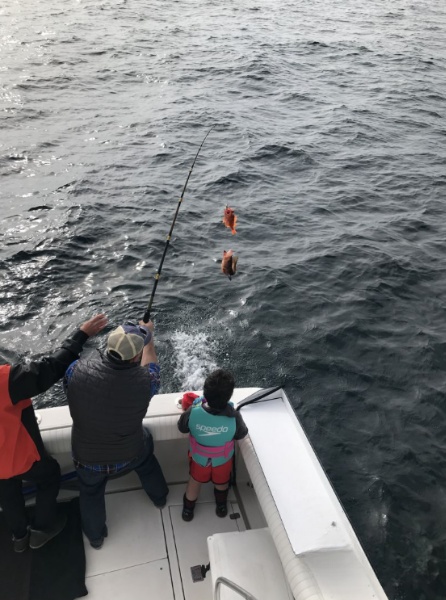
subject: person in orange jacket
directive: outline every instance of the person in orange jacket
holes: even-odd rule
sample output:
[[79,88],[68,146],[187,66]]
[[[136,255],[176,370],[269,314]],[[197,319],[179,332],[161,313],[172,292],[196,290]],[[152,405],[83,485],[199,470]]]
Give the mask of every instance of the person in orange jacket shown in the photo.
[[[107,325],[107,317],[103,314],[98,314],[82,324],[78,330],[62,344],[61,348],[52,355],[41,360],[28,363],[11,365],[7,364],[0,365],[0,503],[6,522],[12,533],[14,551],[23,552],[29,546],[34,549],[39,548],[60,532],[64,528],[66,517],[57,514],[56,501],[60,485],[60,466],[45,450],[30,398],[47,390],[63,376],[68,366],[78,358],[87,339],[102,330]],[[21,481],[29,481],[37,486],[35,513],[34,521],[31,527],[27,519]]]

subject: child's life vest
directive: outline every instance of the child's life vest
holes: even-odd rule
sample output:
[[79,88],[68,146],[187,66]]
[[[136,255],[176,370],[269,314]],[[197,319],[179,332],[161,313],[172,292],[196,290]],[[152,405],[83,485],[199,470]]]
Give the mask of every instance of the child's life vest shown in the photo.
[[205,466],[208,464],[208,460],[211,460],[212,466],[216,467],[224,464],[231,459],[234,453],[234,437],[236,430],[236,418],[219,415],[210,414],[202,406],[204,398],[195,399],[189,418],[189,428],[190,432],[189,441],[189,448],[192,459],[200,465]]

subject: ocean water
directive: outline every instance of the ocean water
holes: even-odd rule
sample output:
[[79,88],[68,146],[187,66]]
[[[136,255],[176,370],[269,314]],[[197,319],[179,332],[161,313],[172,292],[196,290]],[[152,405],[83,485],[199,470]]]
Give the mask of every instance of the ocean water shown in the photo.
[[[340,498],[390,600],[438,600],[446,598],[446,266],[446,123],[446,6],[442,0],[312,0],[171,0],[60,0],[10,0],[0,5],[0,240],[0,353],[4,360],[46,355],[86,318],[98,311],[106,311],[112,325],[144,314],[177,202],[197,149],[208,130],[214,126],[195,164],[177,221],[153,307],[164,392],[200,388],[207,372],[219,365],[233,369],[238,386],[284,386]],[[228,248],[239,256],[238,272],[231,281],[221,273],[219,261]],[[35,400],[38,407],[65,403],[60,385]],[[225,204],[234,208],[240,221],[234,237],[221,221]],[[88,353],[104,346],[105,334],[90,342]]]

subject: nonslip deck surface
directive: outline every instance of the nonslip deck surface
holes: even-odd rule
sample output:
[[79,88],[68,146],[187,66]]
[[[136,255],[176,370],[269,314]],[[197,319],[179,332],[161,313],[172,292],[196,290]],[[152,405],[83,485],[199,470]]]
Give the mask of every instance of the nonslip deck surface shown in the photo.
[[[184,485],[171,486],[167,506],[162,510],[156,509],[142,490],[106,494],[107,520],[109,534],[100,550],[93,550],[85,538],[86,561],[87,565],[86,582],[89,600],[126,600],[130,597],[134,600],[146,600],[153,597],[159,600],[212,600],[212,594],[210,574],[201,582],[193,582],[190,568],[195,565],[208,563],[207,537],[213,534],[246,529],[242,519],[218,518],[215,514],[215,505],[213,501],[212,486],[203,486],[193,522],[185,523],[181,517]],[[238,506],[232,496],[230,514],[238,514]]]

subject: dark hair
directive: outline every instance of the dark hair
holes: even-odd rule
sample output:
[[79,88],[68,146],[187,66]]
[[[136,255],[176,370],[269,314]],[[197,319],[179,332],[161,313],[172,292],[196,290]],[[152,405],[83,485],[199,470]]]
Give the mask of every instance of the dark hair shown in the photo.
[[203,394],[210,407],[214,409],[224,409],[232,396],[235,385],[234,377],[231,372],[223,369],[218,369],[207,375],[203,388]]

